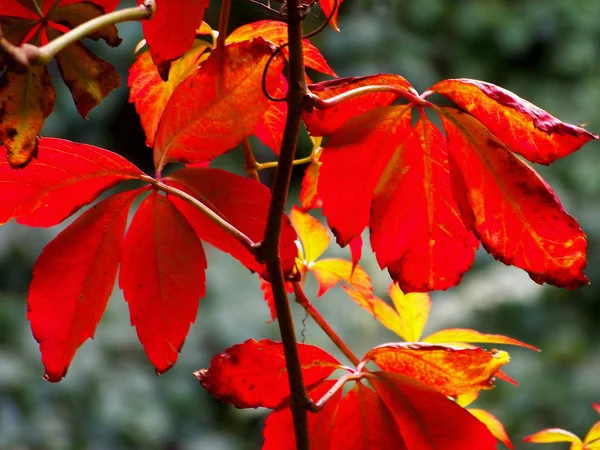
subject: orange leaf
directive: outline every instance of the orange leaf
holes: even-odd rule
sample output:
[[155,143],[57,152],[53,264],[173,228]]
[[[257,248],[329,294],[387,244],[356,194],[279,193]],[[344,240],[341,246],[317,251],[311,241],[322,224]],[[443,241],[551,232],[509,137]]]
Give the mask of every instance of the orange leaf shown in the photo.
[[319,4],[323,12],[327,18],[330,18],[329,23],[333,29],[339,32],[338,22],[338,18],[339,8],[343,0],[320,0]]
[[512,338],[501,335],[489,334],[483,334],[476,331],[468,329],[456,329],[445,329],[434,333],[428,336],[423,339],[423,342],[452,344],[455,343],[482,343],[503,344],[521,346],[536,351],[541,351],[535,347]]
[[327,228],[321,224],[319,220],[304,212],[301,209],[294,205],[290,213],[290,220],[299,238],[302,245],[304,260],[304,264],[308,266],[319,258],[329,246],[331,239]]
[[[241,344],[234,345],[212,359],[209,368],[198,371],[195,375],[203,386],[216,398],[240,408],[249,408],[264,407],[274,409],[288,401],[290,394],[287,370],[282,343],[265,339],[258,341],[250,339]],[[305,386],[313,386],[329,377],[342,364],[320,348],[310,345],[298,344],[298,352]]]
[[[246,138],[253,134],[259,121],[271,104],[262,91],[262,78],[265,65],[273,50],[270,44],[258,37],[250,42],[244,42],[226,46],[223,52],[213,51],[201,68],[185,80],[176,88],[167,104],[157,130],[154,153],[155,167],[160,171],[167,162],[198,162],[210,160],[233,148]],[[267,85],[269,92],[273,92],[280,81],[280,74],[283,67],[283,58],[277,58],[270,64],[273,69],[267,76]]]
[[577,436],[570,432],[562,429],[556,428],[550,428],[538,432],[525,438],[523,442],[538,443],[571,442],[577,444],[581,444],[581,440]]
[[159,374],[167,371],[175,363],[191,324],[195,321],[199,304],[199,298],[205,295],[205,279],[206,259],[202,245],[191,226],[179,211],[165,196],[154,191],[141,204],[133,218],[123,244],[123,254],[119,282],[129,307],[132,326],[135,326],[139,338],[149,359]]
[[356,290],[360,292],[371,293],[373,289],[370,278],[366,272],[359,266],[353,267],[353,264],[349,261],[341,259],[326,259],[315,262],[310,269],[313,273],[319,284],[319,289],[317,295],[318,298],[337,284],[343,281]]
[[[261,450],[296,450],[296,446],[294,438],[294,426],[291,412],[289,407],[285,407],[274,411],[268,416],[265,422],[263,432],[264,442]],[[327,450],[331,449],[330,442],[335,419],[343,392],[339,389],[334,395],[324,406],[318,413],[308,413],[308,431],[311,450]],[[334,385],[335,381],[325,381],[313,389],[308,392],[313,401],[317,401]]]
[[[258,122],[254,133],[259,140],[273,151],[278,156],[280,153],[287,114],[288,109],[287,102],[271,102],[268,108]],[[269,93],[276,98],[284,98],[287,94],[288,86],[287,79],[283,74],[279,74],[280,81],[275,92]]]
[[362,359],[366,361],[372,360],[384,371],[397,373],[411,377],[436,389],[448,396],[454,397],[463,394],[484,389],[493,389],[493,377],[503,365],[510,361],[507,352],[497,351],[488,352],[480,348],[462,348],[438,344],[416,343],[390,343],[373,348]]
[[485,410],[479,409],[466,409],[487,426],[490,431],[498,440],[506,445],[509,449],[513,450],[513,446],[511,441],[507,434],[506,430],[502,423],[493,415]]
[[588,280],[582,271],[586,265],[586,237],[576,221],[566,213],[553,191],[534,170],[515,156],[477,120],[452,108],[445,108],[442,119],[447,135],[454,192],[459,192],[461,212],[467,226],[471,226],[487,250],[497,259],[507,264],[511,264],[526,270],[534,281],[572,289],[587,284]]
[[169,72],[169,78],[166,82],[161,78],[149,52],[142,53],[131,67],[129,73],[128,84],[130,88],[129,102],[134,103],[146,135],[146,143],[149,147],[153,146],[155,136],[159,121],[174,90],[180,83],[197,69],[199,64],[207,55],[203,54],[210,44],[203,41],[197,40],[192,48],[179,59],[172,63]]
[[319,161],[313,160],[308,166],[305,172],[302,182],[302,186],[300,196],[300,201],[302,209],[306,211],[313,209],[322,207],[322,202],[317,191],[319,172],[319,168],[321,164]]
[[469,79],[450,79],[438,83],[429,89],[445,96],[479,120],[498,140],[503,142],[510,150],[523,156],[532,162],[548,164],[577,150],[589,140],[599,138],[580,127],[562,122],[540,108],[517,96],[513,93],[493,84]]
[[400,336],[405,340],[411,342],[415,342],[419,340],[421,336],[426,323],[428,319],[431,307],[431,300],[428,293],[414,293],[404,294],[397,284],[393,283],[389,288],[388,293],[394,305],[400,319],[404,323],[405,329],[405,334]]
[[[303,119],[311,136],[329,136],[348,120],[377,107],[391,105],[401,94],[389,92],[372,92],[348,99],[333,107],[325,109],[316,109],[311,112],[304,112]],[[321,99],[326,100],[352,90],[367,86],[380,85],[389,85],[410,93],[412,86],[404,78],[398,75],[385,74],[362,77],[350,77],[313,84],[309,86],[310,91]]]
[[131,203],[140,192],[140,190],[121,193],[104,200],[84,213],[45,247],[33,268],[33,279],[29,290],[27,318],[31,323],[33,335],[40,345],[46,380],[54,382],[60,381],[65,375],[78,347],[89,338],[93,337],[97,326],[104,312],[115,282],[121,253],[121,244]]
[[412,378],[393,373],[383,372],[375,372],[369,378],[369,382],[373,385],[377,394],[390,411],[394,418],[399,429],[407,449],[414,450],[436,450],[440,449],[449,450],[496,450],[496,441],[485,425],[465,410],[436,390]]
[[373,390],[358,382],[341,400],[333,428],[330,449],[375,450],[406,450],[399,428],[390,411]]

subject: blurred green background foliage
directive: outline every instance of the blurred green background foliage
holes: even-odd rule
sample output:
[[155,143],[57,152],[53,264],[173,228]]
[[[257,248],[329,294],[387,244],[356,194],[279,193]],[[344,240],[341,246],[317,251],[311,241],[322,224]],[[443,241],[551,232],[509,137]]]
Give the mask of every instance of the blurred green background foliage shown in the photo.
[[[208,291],[176,367],[157,378],[129,324],[127,307],[117,288],[94,339],[81,348],[66,378],[59,384],[44,383],[39,353],[26,319],[26,297],[31,268],[43,246],[66,225],[47,230],[31,229],[10,223],[0,228],[0,449],[200,449],[223,450],[260,448],[262,423],[266,410],[238,410],[213,400],[198,384],[191,372],[208,364],[212,355],[248,338],[277,338],[277,324],[267,323],[269,316],[260,291],[258,279],[226,255],[209,248]],[[589,131],[600,133],[600,1],[591,0],[346,0],[341,9],[340,35],[328,29],[313,40],[340,76],[356,76],[387,72],[403,74],[420,92],[443,78],[476,78],[499,84],[571,123],[586,123]],[[600,157],[598,142],[549,167],[536,167],[558,193],[568,211],[578,219],[589,236],[589,286],[574,292],[536,285],[524,272],[504,266],[482,252],[459,288],[435,294],[431,320],[425,332],[445,327],[473,327],[482,332],[506,334],[542,348],[542,354],[511,348],[512,361],[505,371],[520,382],[519,388],[500,381],[496,390],[484,392],[475,405],[489,409],[504,422],[518,450],[536,447],[518,441],[541,428],[561,426],[581,435],[598,419],[590,404],[600,399]],[[134,60],[133,49],[142,36],[139,24],[118,25],[124,42],[116,51],[92,42],[93,49],[119,69],[124,84],[91,113],[89,122],[79,118],[66,88],[56,82],[58,98],[54,113],[48,120],[42,134],[93,144],[124,154],[145,170],[151,171],[151,151],[144,146],[144,136],[133,106],[127,103],[127,70]],[[314,303],[359,355],[376,344],[397,339],[344,296],[339,288]],[[234,1],[231,28],[267,17],[262,9],[245,0]],[[316,325],[301,321],[305,314],[296,307],[297,326],[309,342],[336,353]],[[390,279],[368,255],[360,262],[373,277],[378,295],[384,296]],[[241,151],[235,150],[214,163],[241,173]],[[324,19],[317,7],[306,20],[306,29],[313,29]],[[217,27],[219,4],[213,0],[205,20]],[[273,155],[254,140],[260,160],[273,160]],[[296,200],[303,167],[295,172],[292,200]],[[301,152],[308,153],[308,139],[303,136]],[[347,255],[346,250],[330,249],[332,254]],[[264,173],[267,184],[273,173]]]

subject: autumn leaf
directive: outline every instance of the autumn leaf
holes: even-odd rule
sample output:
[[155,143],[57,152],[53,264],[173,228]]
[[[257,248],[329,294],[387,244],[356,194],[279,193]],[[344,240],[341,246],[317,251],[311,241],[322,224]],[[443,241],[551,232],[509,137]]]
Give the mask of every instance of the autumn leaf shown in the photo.
[[536,443],[547,443],[566,442],[570,442],[576,444],[581,444],[581,440],[577,436],[570,432],[562,429],[556,428],[549,428],[551,429],[546,429],[529,436],[524,439],[525,442]]
[[121,252],[121,244],[131,203],[141,191],[137,190],[117,194],[101,202],[83,214],[45,247],[33,268],[33,279],[29,290],[27,316],[31,324],[33,335],[39,344],[45,371],[44,379],[54,382],[60,381],[65,375],[78,347],[89,338],[93,338],[95,330],[103,314],[115,283]]
[[480,348],[462,348],[439,344],[415,343],[392,343],[381,345],[372,349],[364,356],[363,360],[372,361],[383,370],[411,377],[440,391],[445,395],[455,397],[462,394],[493,388],[493,378],[497,372],[503,365],[508,363],[510,358],[506,352],[500,351],[487,351]]
[[[195,373],[202,386],[216,398],[240,408],[249,408],[264,407],[274,409],[288,401],[290,395],[287,370],[281,343],[268,340],[257,341],[250,339],[242,344],[234,345],[212,359],[209,368],[201,370]],[[306,386],[313,386],[323,381],[341,366],[340,362],[320,348],[310,345],[298,344],[299,359],[302,370],[303,379]]]
[[49,227],[57,224],[97,198],[101,193],[123,181],[139,178],[144,174],[139,169],[120,155],[86,144],[80,144],[57,138],[40,138],[38,148],[39,158],[32,161],[27,167],[17,170],[13,169],[3,153],[0,160],[0,225],[14,218],[20,224],[39,227]]
[[503,344],[520,346],[526,348],[536,351],[539,351],[539,349],[531,345],[515,339],[506,336],[495,334],[485,334],[469,329],[452,328],[438,331],[426,336],[422,342],[454,344],[459,343],[482,343]]
[[[254,41],[225,46],[222,54],[217,50],[213,51],[201,68],[181,83],[175,90],[166,106],[158,127],[154,151],[155,168],[159,171],[169,162],[198,162],[210,160],[233,148],[246,138],[253,134],[259,121],[271,104],[262,91],[262,74],[267,61],[273,50],[269,43],[257,37]],[[277,58],[270,64],[280,68],[267,76],[267,85],[271,93],[280,81],[280,74],[283,67],[283,58]]]
[[154,191],[141,204],[133,218],[124,240],[119,283],[129,307],[132,326],[136,327],[137,334],[149,359],[156,368],[157,373],[163,373],[175,363],[191,324],[195,321],[199,304],[199,298],[205,295],[205,270],[207,265],[203,247],[194,230],[177,208],[164,196]]
[[319,4],[325,16],[329,19],[329,23],[333,29],[339,32],[340,30],[338,26],[338,18],[339,8],[343,0],[320,0]]
[[[36,139],[46,118],[52,112],[55,96],[50,77],[45,66],[37,66],[23,73],[18,73],[9,68],[0,80],[0,140],[7,147],[9,163],[13,166],[21,166],[29,162],[36,149]],[[59,2],[48,0],[40,2],[21,2],[17,0],[4,0],[0,8],[0,24],[7,39],[14,45],[28,44],[43,45],[82,23],[111,11],[117,6],[118,2],[98,0],[86,1],[64,0]],[[72,94],[79,113],[84,117],[110,92],[121,84],[118,74],[110,64],[100,59],[78,42],[65,49],[56,57],[60,73]],[[116,46],[121,42],[115,25],[110,25],[87,37],[96,40],[102,39],[111,46]]]
[[146,145],[152,148],[159,121],[174,90],[181,82],[195,71],[203,60],[208,56],[205,52],[209,47],[208,42],[197,40],[189,51],[171,64],[167,81],[163,80],[160,76],[157,68],[148,52],[142,53],[130,68],[128,84],[130,88],[129,102],[134,103],[146,135]]
[[[169,66],[170,62],[180,58],[192,45],[196,36],[196,29],[200,27],[203,21],[205,11],[209,4],[209,0],[156,0],[156,12],[151,20],[142,21],[142,26],[144,37],[148,43],[153,60],[163,78],[170,77]],[[144,0],[138,0],[138,4],[142,4]]]
[[495,438],[506,445],[506,447],[511,450],[515,449],[509,437],[503,424],[492,414],[487,411],[482,409],[472,408],[468,408],[467,411],[474,415],[476,418],[486,425]]

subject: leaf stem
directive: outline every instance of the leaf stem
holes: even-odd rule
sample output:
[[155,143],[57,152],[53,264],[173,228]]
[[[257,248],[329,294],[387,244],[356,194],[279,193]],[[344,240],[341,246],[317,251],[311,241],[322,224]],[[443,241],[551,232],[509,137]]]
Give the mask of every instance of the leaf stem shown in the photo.
[[39,52],[36,59],[32,63],[40,65],[47,65],[52,59],[58,53],[68,46],[109,25],[127,21],[137,21],[151,19],[155,13],[156,7],[155,0],[145,0],[142,4],[136,7],[115,11],[95,18],[82,24],[50,42],[46,45],[39,48]]
[[235,238],[250,252],[254,254],[256,253],[257,243],[224,219],[199,200],[187,193],[177,188],[149,176],[145,175],[139,178],[150,183],[157,189],[169,194],[177,197],[185,201],[193,206]]
[[359,380],[365,376],[364,374],[359,372],[354,371],[346,374],[338,379],[336,383],[318,400],[315,404],[317,411],[323,408],[323,407],[331,397],[343,387],[348,381],[355,380]]
[[231,0],[222,0],[220,11],[218,30],[217,48],[221,54],[226,42],[231,7]]
[[295,296],[296,302],[306,310],[306,311],[320,327],[330,339],[351,362],[356,366],[360,363],[360,360],[352,351],[337,333],[333,329],[318,311],[314,307],[307,297],[300,283],[298,282],[293,282]]
[[284,214],[292,172],[294,158],[298,141],[304,97],[308,94],[304,64],[302,35],[303,35],[301,7],[300,0],[288,0],[289,82],[289,91],[287,97],[288,110],[278,165],[275,175],[266,228],[263,241],[258,249],[260,258],[265,261],[272,287],[274,300],[286,363],[291,395],[290,407],[293,419],[296,450],[309,450],[309,441],[307,411],[314,406],[307,393],[304,385],[299,357],[293,320],[284,282],[279,251],[282,220]]
[[[279,162],[277,161],[273,161],[271,162],[261,163],[257,163],[256,166],[256,170],[260,171],[265,169],[278,167]],[[293,166],[310,163],[313,159],[313,155],[310,155],[310,156],[292,161]]]
[[249,178],[254,180],[260,182],[258,171],[261,165],[257,162],[253,152],[251,144],[247,137],[242,143],[242,147],[245,163],[245,170]]
[[385,92],[398,94],[400,97],[416,105],[430,107],[431,103],[420,96],[417,92],[412,89],[408,91],[392,85],[373,85],[369,86],[364,86],[344,92],[328,99],[321,99],[316,94],[310,93],[310,100],[314,108],[322,110],[334,107],[347,100],[366,94],[380,92]]

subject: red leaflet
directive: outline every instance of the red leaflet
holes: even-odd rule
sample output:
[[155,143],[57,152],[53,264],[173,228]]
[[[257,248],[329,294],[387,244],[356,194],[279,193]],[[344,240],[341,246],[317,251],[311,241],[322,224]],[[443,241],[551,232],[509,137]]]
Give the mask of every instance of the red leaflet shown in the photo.
[[341,401],[336,417],[331,440],[331,449],[376,450],[407,450],[400,432],[400,428],[396,424],[393,416],[390,411],[373,390],[364,386],[361,382],[357,382],[352,390],[347,393]]
[[0,192],[0,225],[15,217],[20,224],[32,226],[47,227],[56,225],[85,205],[91,202],[106,190],[124,180],[139,178],[144,173],[120,155],[89,145],[75,143],[57,138],[41,138],[38,147],[38,159],[34,159],[27,167],[17,170],[12,168],[4,155],[0,156],[0,177],[2,188]]
[[[266,418],[263,432],[264,440],[262,450],[296,450],[294,438],[294,429],[291,412],[289,407],[285,407],[274,411]],[[335,448],[330,445],[335,418],[340,402],[342,393],[339,389],[334,396],[326,403],[322,410],[317,413],[308,413],[308,432],[310,439],[310,450],[329,450]],[[321,384],[309,392],[311,398],[316,401],[322,397],[333,385],[335,381],[326,381]]]
[[[170,62],[180,57],[191,47],[196,35],[196,30],[202,23],[205,11],[209,4],[209,0],[156,0],[156,12],[153,18],[142,22],[144,36],[150,48],[152,58],[161,74],[167,77]],[[138,4],[142,4],[144,0],[138,0]]]
[[310,91],[322,100],[326,100],[349,91],[368,86],[382,85],[395,87],[401,92],[390,92],[388,87],[387,92],[373,92],[362,94],[344,101],[336,106],[322,110],[316,109],[311,113],[304,112],[303,119],[311,135],[316,136],[326,136],[330,135],[345,122],[349,119],[379,106],[388,106],[400,97],[402,91],[411,92],[412,86],[404,78],[398,75],[385,74],[372,76],[343,78],[309,85]]
[[405,376],[384,372],[376,372],[369,379],[379,397],[391,412],[399,429],[407,449],[412,450],[436,450],[440,449],[449,450],[496,450],[496,441],[485,425],[461,407],[434,389]]
[[[216,398],[241,408],[267,407],[273,409],[288,401],[290,396],[287,369],[283,353],[283,347],[281,343],[268,340],[257,341],[250,339],[242,344],[234,345],[212,359],[209,368],[201,370],[195,373],[201,384]],[[313,386],[324,380],[340,367],[341,363],[320,348],[311,345],[299,344],[298,349],[304,382],[306,386]]]
[[319,4],[324,13],[327,18],[330,18],[329,22],[333,29],[339,32],[338,22],[337,18],[338,18],[339,7],[343,0],[320,0]]
[[300,195],[301,208],[305,211],[316,208],[322,207],[322,203],[317,190],[320,162],[313,160],[306,169],[302,182],[302,187]]
[[[263,20],[244,25],[233,31],[227,38],[227,44],[250,41],[258,36],[278,47],[286,43],[288,39],[288,28],[285,22],[269,20]],[[328,75],[336,76],[318,49],[312,45],[307,38],[303,42],[304,60],[306,67],[310,68]],[[283,51],[287,58],[289,54],[289,50],[285,49]]]
[[[258,122],[254,133],[261,142],[271,149],[275,154],[279,155],[282,144],[282,141],[288,109],[287,102],[271,102],[268,108]],[[288,85],[286,77],[282,74],[279,74],[280,80],[276,91],[269,94],[276,98],[283,98],[287,95]]]
[[202,245],[191,226],[180,212],[165,196],[153,191],[138,208],[123,242],[122,266],[119,278],[119,284],[129,305],[132,325],[136,327],[139,340],[143,344],[146,354],[159,373],[163,373],[175,363],[191,324],[195,321],[200,297],[205,295],[205,277],[206,261]]
[[366,354],[363,360],[371,360],[385,371],[408,376],[436,389],[445,395],[455,397],[460,395],[494,387],[493,378],[503,365],[508,363],[510,359],[507,353],[502,351],[487,351],[480,348],[462,348],[439,344],[415,343],[391,343],[375,347]]
[[[268,306],[271,318],[268,322],[274,322],[277,318],[277,313],[274,301],[274,296],[271,283],[260,277],[260,287],[263,292],[263,297]],[[294,288],[292,283],[286,281],[285,286],[286,292],[289,294],[294,293]]]
[[534,281],[572,289],[587,284],[588,280],[582,271],[586,265],[586,237],[576,221],[566,213],[550,186],[530,167],[515,156],[479,122],[472,117],[448,107],[442,119],[448,138],[453,189],[459,195],[461,212],[467,226],[471,227],[487,250],[498,260],[525,269]]
[[479,420],[486,425],[495,438],[506,445],[510,450],[513,450],[514,448],[512,444],[504,426],[495,416],[487,411],[480,409],[470,408],[466,410],[473,415]]
[[[175,172],[164,181],[182,189],[201,201],[226,220],[253,240],[258,243],[264,235],[270,200],[270,190],[263,185],[254,181],[219,169],[205,168],[186,168]],[[170,197],[173,204],[179,209],[194,228],[199,238],[230,254],[251,270],[267,276],[264,265],[258,263],[253,255],[238,241],[190,204],[174,197]],[[295,244],[296,234],[284,215],[280,250],[283,270],[288,273],[294,269],[297,249]]]
[[565,123],[552,116],[545,111],[499,86],[480,81],[467,79],[450,79],[436,84],[430,90],[445,96],[483,123],[488,130],[507,146],[510,150],[523,156],[532,162],[548,164],[577,150],[589,140],[599,138],[580,127]]
[[171,96],[176,87],[188,76],[195,71],[202,60],[206,59],[207,55],[202,53],[208,48],[209,44],[203,41],[196,41],[192,49],[179,59],[173,62],[170,67],[168,81],[164,81],[160,76],[157,68],[148,52],[141,54],[130,69],[128,84],[130,88],[129,102],[134,103],[146,135],[146,143],[149,147],[153,146],[158,123]]
[[[159,172],[167,162],[199,162],[212,159],[233,148],[253,133],[260,119],[272,103],[265,97],[262,88],[262,74],[267,61],[273,50],[270,44],[259,37],[252,41],[229,45],[225,47],[223,54],[215,50],[198,71],[181,83],[173,93],[166,107],[158,127],[154,152],[155,166]],[[283,67],[283,58],[277,58],[271,64],[275,70],[268,72],[267,83],[270,92],[275,92],[280,80],[279,76]]]
[[39,343],[47,381],[57,382],[65,375],[78,347],[86,340],[93,337],[114,286],[120,257],[121,244],[131,202],[141,192],[137,190],[117,194],[101,202],[87,211],[46,246],[33,268],[33,279],[29,290],[27,318],[31,323],[33,335]]

